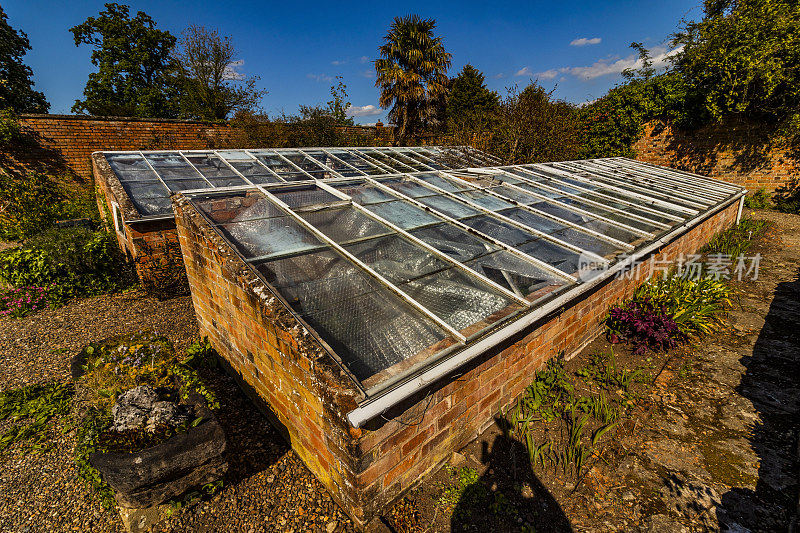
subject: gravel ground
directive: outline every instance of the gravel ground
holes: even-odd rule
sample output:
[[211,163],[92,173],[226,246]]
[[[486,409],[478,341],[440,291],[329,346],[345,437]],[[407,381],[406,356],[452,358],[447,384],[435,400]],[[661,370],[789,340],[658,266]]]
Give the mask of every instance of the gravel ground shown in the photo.
[[[176,513],[157,527],[157,531],[304,531],[339,532],[353,530],[352,524],[316,479],[267,420],[222,370],[207,370],[204,377],[221,402],[219,418],[229,440],[228,460],[230,465],[223,490],[211,499],[198,502]],[[198,334],[190,297],[180,297],[160,302],[140,291],[76,300],[59,309],[42,311],[23,319],[0,319],[0,390],[6,390],[27,384],[69,379],[69,362],[72,355],[89,342],[143,330],[157,331],[171,339],[179,350],[185,348]],[[17,443],[0,455],[0,531],[38,532],[43,531],[122,531],[122,524],[116,512],[104,510],[78,475],[72,457],[75,444],[74,420],[66,419],[53,426],[50,450],[33,454]]]

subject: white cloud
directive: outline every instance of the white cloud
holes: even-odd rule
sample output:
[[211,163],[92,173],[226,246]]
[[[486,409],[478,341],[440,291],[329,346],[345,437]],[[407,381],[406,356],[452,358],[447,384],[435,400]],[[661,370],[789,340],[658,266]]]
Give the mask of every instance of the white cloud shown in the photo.
[[363,64],[369,61],[369,58],[367,56],[363,56],[359,59],[362,64]]
[[370,69],[368,69],[361,72],[360,71],[360,76],[370,79],[375,77],[375,71]]
[[557,69],[550,69],[545,71],[536,73],[536,77],[539,79],[553,79],[559,75],[559,70]]
[[237,60],[228,64],[225,68],[223,72],[223,78],[226,80],[240,81],[245,79],[245,75],[241,73],[237,70],[244,65],[244,60]]
[[348,117],[356,117],[373,116],[378,115],[383,113],[383,110],[375,106],[370,104],[371,105],[359,106],[354,106],[350,105],[345,112]]
[[[628,69],[637,69],[642,67],[642,62],[638,57],[632,54],[624,58],[619,59],[613,58],[606,58],[595,61],[592,65],[575,67],[564,67],[557,69],[558,72],[570,74],[576,77],[588,80],[611,74],[619,74]],[[672,50],[668,50],[662,46],[651,48],[650,52],[653,68],[659,69],[665,67],[669,64],[671,58],[682,51],[682,46]]]
[[533,73],[530,69],[530,68],[526,66],[519,70],[514,75],[518,77],[523,76],[529,76],[533,75]]
[[308,73],[306,78],[312,79],[319,82],[320,81],[333,81],[334,78],[332,76],[325,74],[318,74]]
[[596,97],[595,99],[588,100],[577,104],[578,107],[583,107],[591,104],[597,101]]
[[337,66],[347,64],[347,60],[335,60],[331,62],[332,65]]
[[578,46],[595,45],[601,43],[601,38],[597,37],[591,38],[587,38],[581,37],[583,38],[577,38],[570,42],[570,46]]
[[501,72],[493,76],[494,79],[501,79],[505,77],[505,74]]

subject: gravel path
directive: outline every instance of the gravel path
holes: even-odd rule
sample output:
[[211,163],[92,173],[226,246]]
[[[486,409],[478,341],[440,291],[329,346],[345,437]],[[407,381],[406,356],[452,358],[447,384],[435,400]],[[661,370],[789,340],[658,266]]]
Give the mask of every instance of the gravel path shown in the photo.
[[[228,460],[230,465],[223,490],[209,501],[201,501],[176,513],[158,526],[157,531],[296,531],[342,532],[354,530],[349,520],[267,420],[222,370],[208,370],[204,377],[221,402],[219,418],[229,440]],[[89,342],[143,330],[155,331],[166,336],[181,350],[199,335],[189,296],[160,301],[140,291],[76,300],[59,309],[42,311],[23,319],[0,319],[0,390],[6,390],[27,384],[68,379],[70,357]],[[0,455],[0,531],[30,532],[49,531],[114,532],[123,530],[117,512],[104,510],[78,475],[72,458],[75,442],[74,422],[63,420],[53,428],[50,451],[31,453],[18,443]]]

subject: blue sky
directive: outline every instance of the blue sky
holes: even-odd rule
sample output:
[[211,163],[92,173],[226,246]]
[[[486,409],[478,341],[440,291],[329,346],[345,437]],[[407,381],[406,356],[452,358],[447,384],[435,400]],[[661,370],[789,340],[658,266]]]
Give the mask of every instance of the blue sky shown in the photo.
[[[260,86],[270,91],[261,104],[266,113],[296,112],[298,105],[324,103],[329,99],[329,89],[338,74],[347,85],[357,122],[370,123],[385,119],[386,112],[379,108],[371,63],[394,16],[412,13],[435,18],[446,49],[453,54],[452,76],[467,62],[485,73],[489,87],[503,93],[512,84],[525,85],[534,78],[561,98],[578,104],[599,97],[620,80],[619,71],[633,63],[630,41],[642,41],[658,58],[669,52],[669,37],[683,20],[701,17],[700,0],[592,2],[529,2],[507,3],[466,0],[461,2],[406,2],[401,4],[376,2],[210,2],[199,0],[191,2],[129,2],[132,11],[145,10],[159,25],[177,36],[189,24],[206,25],[232,37],[241,54],[241,74],[261,76]],[[80,98],[88,75],[92,70],[89,47],[76,48],[68,29],[102,10],[104,2],[7,0],[2,3],[12,26],[28,33],[33,48],[25,58],[33,70],[37,88],[43,91],[52,105],[50,113],[68,113],[75,99]]]

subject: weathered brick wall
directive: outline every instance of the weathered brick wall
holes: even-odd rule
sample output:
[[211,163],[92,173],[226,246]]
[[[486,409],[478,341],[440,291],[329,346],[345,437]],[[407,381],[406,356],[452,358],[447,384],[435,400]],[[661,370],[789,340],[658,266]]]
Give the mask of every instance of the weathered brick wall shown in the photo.
[[[369,520],[428,473],[441,466],[450,456],[494,423],[494,417],[518,397],[544,362],[562,352],[572,354],[601,331],[601,321],[611,303],[629,296],[640,281],[626,278],[610,279],[502,345],[471,362],[456,376],[448,377],[357,430],[349,426],[345,414],[355,406],[356,392],[338,370],[315,337],[239,258],[187,200],[179,195],[174,198],[177,228],[200,329],[232,367],[245,387],[267,404],[287,433],[294,449],[349,514],[360,524]],[[659,260],[693,252],[734,221],[739,204],[735,203],[656,251]],[[224,217],[224,211],[238,206],[225,204],[213,207]]]
[[[182,149],[190,150],[227,147],[237,139],[235,133],[228,123],[210,123],[191,121],[61,115],[20,115],[20,122],[23,129],[35,143],[29,143],[9,155],[21,165],[40,170],[44,160],[56,171],[63,167],[88,183],[91,179],[90,153],[97,151],[129,150]],[[355,139],[380,139],[382,144],[391,139],[391,129],[363,126],[342,127],[343,136]]]
[[729,123],[705,127],[695,131],[683,131],[656,122],[646,123],[644,135],[633,145],[638,160],[689,171],[741,185],[752,192],[762,188],[770,192],[799,176],[800,162],[792,156],[790,149],[784,146],[770,146],[767,133],[762,126],[745,123]]

